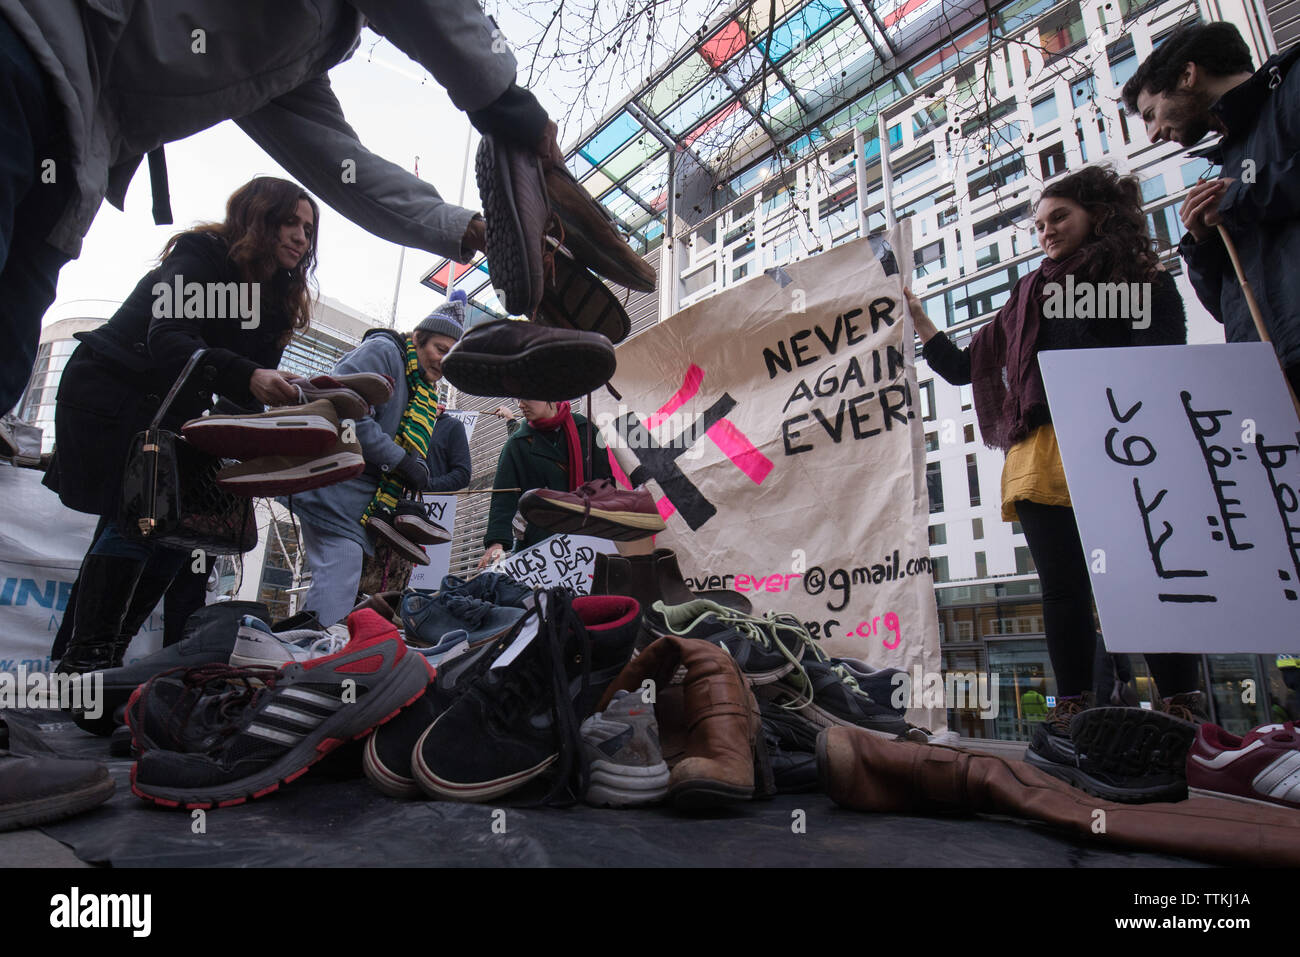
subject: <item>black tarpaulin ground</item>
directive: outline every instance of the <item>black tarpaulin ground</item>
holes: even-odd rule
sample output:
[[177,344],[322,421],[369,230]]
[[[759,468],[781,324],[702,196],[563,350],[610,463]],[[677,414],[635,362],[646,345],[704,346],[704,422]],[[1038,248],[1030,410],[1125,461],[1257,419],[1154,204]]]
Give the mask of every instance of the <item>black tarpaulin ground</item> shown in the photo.
[[[379,793],[360,775],[360,751],[356,743],[330,756],[294,783],[265,798],[241,806],[205,812],[206,833],[196,833],[191,812],[156,808],[130,794],[130,761],[108,758],[108,740],[85,734],[58,711],[5,712],[14,753],[43,753],[105,760],[118,787],[113,799],[96,810],[42,829],[87,862],[122,867],[185,866],[371,867],[517,866],[606,867],[880,867],[1147,867],[1196,865],[1193,861],[1164,855],[1101,849],[1030,823],[994,817],[950,818],[865,814],[838,808],[823,794],[784,795],[705,815],[686,816],[665,808],[614,810],[578,806],[565,809],[394,800]],[[797,811],[804,811],[803,830],[796,829]]]

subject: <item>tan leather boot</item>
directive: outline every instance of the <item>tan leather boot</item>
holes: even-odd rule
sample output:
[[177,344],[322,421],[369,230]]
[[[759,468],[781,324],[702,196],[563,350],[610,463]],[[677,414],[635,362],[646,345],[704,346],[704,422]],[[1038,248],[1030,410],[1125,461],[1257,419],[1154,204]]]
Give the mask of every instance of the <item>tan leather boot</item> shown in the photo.
[[[679,807],[706,807],[737,800],[748,800],[755,794],[756,776],[760,794],[771,793],[770,772],[761,738],[761,718],[755,698],[737,664],[726,650],[703,640],[668,636],[653,642],[630,663],[607,690],[598,710],[602,710],[618,690],[639,691],[647,680],[654,682],[657,716],[666,760],[672,765],[668,797]],[[679,667],[686,669],[680,689],[669,686]]]
[[1120,804],[1093,797],[1021,761],[947,747],[884,740],[858,729],[835,727],[822,732],[817,743],[818,769],[824,790],[838,805],[859,810],[890,813],[971,812],[1006,814],[1043,822],[1088,840],[1226,863],[1294,867],[1300,864],[1300,817],[1293,810],[1198,797],[1175,803]]

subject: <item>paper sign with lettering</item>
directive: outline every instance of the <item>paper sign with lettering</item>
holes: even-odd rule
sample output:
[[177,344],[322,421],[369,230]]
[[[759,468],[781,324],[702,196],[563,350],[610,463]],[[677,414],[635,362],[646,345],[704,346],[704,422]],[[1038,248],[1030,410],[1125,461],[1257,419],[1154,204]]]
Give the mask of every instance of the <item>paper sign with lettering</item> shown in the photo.
[[582,535],[556,534],[525,550],[503,557],[491,566],[490,570],[504,574],[523,584],[542,589],[564,585],[582,596],[590,593],[596,553],[617,553],[617,546],[613,541]]
[[1123,652],[1276,653],[1294,646],[1300,615],[1300,426],[1271,346],[1261,343],[1042,352],[1040,363],[1108,650]]
[[[614,474],[621,484],[649,487],[668,526],[655,542],[674,549],[691,588],[728,587],[746,594],[756,609],[795,614],[830,654],[860,658],[875,666],[939,672],[938,627],[928,546],[923,437],[913,352],[913,332],[902,289],[912,260],[909,222],[878,238],[861,239],[775,270],[701,301],[619,346],[613,385],[623,399],[595,394],[595,420],[610,449]],[[916,710],[909,717],[933,728],[944,723],[944,712]]]
[[[437,545],[421,546],[429,557],[430,563],[424,566],[415,566],[407,587],[432,591],[439,589],[442,580],[449,572],[452,554],[452,542]],[[465,496],[451,495],[438,495],[426,493],[422,499],[432,507],[431,518],[449,532],[454,532],[454,521],[457,504]],[[460,420],[465,428],[467,443],[471,441],[479,412],[447,409],[440,414]]]

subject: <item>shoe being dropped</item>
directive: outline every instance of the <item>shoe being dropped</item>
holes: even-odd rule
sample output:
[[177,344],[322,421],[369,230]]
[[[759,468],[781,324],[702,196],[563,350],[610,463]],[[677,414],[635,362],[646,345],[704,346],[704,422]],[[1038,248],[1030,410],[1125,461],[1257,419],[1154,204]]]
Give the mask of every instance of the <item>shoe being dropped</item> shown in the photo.
[[[163,750],[146,751],[132,769],[132,792],[159,805],[192,808],[227,806],[264,796],[305,773],[312,764],[351,739],[362,737],[426,692],[432,674],[426,660],[406,647],[395,627],[369,608],[349,615],[350,642],[339,653],[307,662],[287,664],[277,672],[254,668],[266,685],[250,694],[243,707],[215,708],[211,714],[191,715],[191,720],[208,718],[219,725],[209,749],[202,753],[181,753]],[[229,669],[235,679],[251,669]]]
[[586,719],[581,727],[584,755],[588,763],[590,779],[584,800],[594,806],[625,807],[643,806],[661,802],[667,793],[670,773],[662,754],[653,704],[645,703],[639,695],[620,690],[603,712],[597,712]]

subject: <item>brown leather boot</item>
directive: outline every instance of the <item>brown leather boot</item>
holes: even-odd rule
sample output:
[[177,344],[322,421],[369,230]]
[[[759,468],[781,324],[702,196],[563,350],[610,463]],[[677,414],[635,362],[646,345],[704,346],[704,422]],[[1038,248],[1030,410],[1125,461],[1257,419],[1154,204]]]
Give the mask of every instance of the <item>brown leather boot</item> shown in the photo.
[[[628,665],[609,688],[597,710],[602,710],[618,690],[639,691],[646,680],[654,681],[657,715],[666,760],[676,756],[669,783],[669,798],[679,807],[706,807],[754,797],[757,783],[760,794],[772,794],[771,771],[761,739],[761,718],[757,703],[740,669],[725,649],[702,640],[668,636],[653,642]],[[680,666],[686,670],[680,690],[669,685]]]
[[818,769],[823,788],[838,805],[859,810],[892,813],[954,812],[1008,814],[1048,824],[1088,840],[1225,863],[1293,867],[1300,865],[1300,817],[1293,810],[1198,797],[1175,803],[1119,804],[1091,796],[1023,762],[954,748],[884,740],[858,729],[834,727],[821,733],[817,745]]

